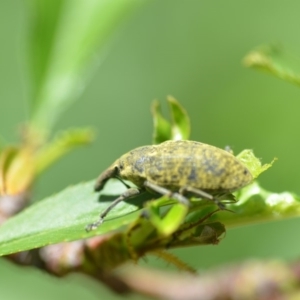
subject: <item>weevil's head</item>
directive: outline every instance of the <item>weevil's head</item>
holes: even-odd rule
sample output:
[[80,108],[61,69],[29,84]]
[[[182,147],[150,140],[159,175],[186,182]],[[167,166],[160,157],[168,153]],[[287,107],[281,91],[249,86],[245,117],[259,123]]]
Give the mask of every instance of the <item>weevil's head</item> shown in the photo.
[[107,169],[102,173],[100,175],[96,181],[95,187],[95,191],[101,191],[107,181],[111,178],[115,178],[122,179],[130,181],[139,187],[141,187],[146,178],[145,171],[146,167],[149,165],[149,161],[151,152],[153,152],[154,146],[144,146],[132,150],[127,153],[123,155],[118,159]]
[[132,170],[131,166],[132,156],[131,152],[125,154],[118,159],[108,168],[100,174],[96,181],[94,188],[95,191],[98,191],[102,190],[108,180],[112,178],[116,178],[120,179],[131,180]]
[[144,178],[144,172],[142,159],[139,155],[139,149],[141,148],[137,148],[127,153],[120,157],[117,161],[117,167],[118,171],[117,173],[117,177],[121,179],[130,181],[136,185],[141,186],[145,179]]

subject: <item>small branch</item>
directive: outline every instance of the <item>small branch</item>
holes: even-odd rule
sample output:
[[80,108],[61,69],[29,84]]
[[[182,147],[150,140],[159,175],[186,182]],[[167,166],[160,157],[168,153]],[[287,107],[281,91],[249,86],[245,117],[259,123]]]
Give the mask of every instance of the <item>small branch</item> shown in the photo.
[[134,291],[140,294],[149,296],[157,299],[172,300],[197,300],[202,299],[209,300],[254,299],[258,300],[277,299],[295,299],[300,293],[299,287],[300,281],[300,262],[290,265],[286,264],[280,261],[275,260],[273,261],[248,261],[240,265],[228,266],[218,270],[208,272],[198,276],[189,276],[185,274],[171,274],[160,271],[129,266],[125,269],[119,270],[118,274],[123,281]]

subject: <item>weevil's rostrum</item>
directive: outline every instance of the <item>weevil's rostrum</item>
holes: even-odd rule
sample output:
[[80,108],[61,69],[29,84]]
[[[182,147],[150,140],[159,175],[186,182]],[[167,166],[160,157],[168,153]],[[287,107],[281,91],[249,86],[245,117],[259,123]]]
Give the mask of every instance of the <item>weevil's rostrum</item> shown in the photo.
[[163,195],[168,195],[186,205],[189,205],[189,201],[184,195],[188,193],[194,194],[200,197],[212,200],[222,209],[225,208],[214,195],[228,194],[249,184],[253,179],[252,175],[248,169],[235,157],[229,152],[210,145],[194,141],[183,140],[177,141],[172,140],[156,145],[139,147],[123,155],[98,177],[95,187],[95,191],[100,191],[110,178],[117,178],[121,180],[128,180],[135,184],[138,188],[130,188],[116,199],[100,216],[99,221],[87,226],[87,230],[95,229],[102,223],[104,218],[107,214],[116,204],[145,190],[153,191]]

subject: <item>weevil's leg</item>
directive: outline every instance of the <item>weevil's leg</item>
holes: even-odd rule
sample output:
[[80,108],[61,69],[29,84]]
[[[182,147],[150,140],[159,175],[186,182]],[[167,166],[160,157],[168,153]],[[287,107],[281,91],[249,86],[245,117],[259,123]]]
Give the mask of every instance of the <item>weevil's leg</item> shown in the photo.
[[116,177],[116,179],[117,179],[122,183],[129,189],[132,188],[130,186],[123,181],[120,177]]
[[178,230],[174,233],[173,232],[173,237],[176,237],[183,233],[183,232],[195,227],[206,221],[213,215],[219,211],[221,210],[219,208],[209,213],[202,218],[194,222],[190,222],[185,224],[183,224],[182,228]]
[[182,187],[179,191],[179,193],[183,195],[184,194],[187,192],[191,193],[205,199],[213,201],[221,210],[224,210],[226,208],[224,204],[217,198],[208,193],[203,191],[199,189],[194,188],[189,186],[185,186],[187,187]]
[[225,193],[218,195],[218,199],[221,200],[228,200],[225,202],[222,201],[222,202],[227,204],[230,203],[228,204],[232,203],[236,203],[237,201],[236,197],[231,193]]
[[148,188],[162,195],[166,195],[168,197],[176,199],[178,202],[184,204],[182,205],[190,206],[190,202],[188,198],[184,197],[183,195],[179,193],[175,193],[165,188],[155,184],[146,180],[144,183],[144,187]]
[[166,248],[169,248],[174,242],[174,241],[178,240],[178,237],[183,234],[183,232],[187,231],[203,223],[209,219],[212,215],[221,210],[219,208],[209,213],[202,218],[194,222],[189,222],[182,225],[181,228],[176,231],[172,234],[172,238],[168,244],[167,243]]
[[141,193],[141,190],[140,190],[136,188],[131,188],[127,190],[116,199],[100,214],[99,219],[98,221],[87,225],[85,229],[86,229],[87,232],[94,230],[103,223],[103,221],[107,214],[119,203],[131,197]]

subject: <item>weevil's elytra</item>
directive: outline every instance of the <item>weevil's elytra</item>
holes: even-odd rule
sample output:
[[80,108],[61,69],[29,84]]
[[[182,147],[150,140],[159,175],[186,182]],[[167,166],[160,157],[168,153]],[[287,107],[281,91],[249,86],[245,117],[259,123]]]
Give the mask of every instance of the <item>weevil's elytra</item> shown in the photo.
[[[231,192],[244,186],[252,181],[252,175],[244,165],[231,154],[226,151],[216,147],[198,142],[190,141],[168,141],[158,145],[139,147],[120,157],[109,169],[114,168],[118,169],[117,177],[128,180],[132,182],[139,187],[143,187],[143,182],[146,180],[174,191],[178,191],[182,186],[191,186],[205,191],[216,192]],[[98,190],[102,180],[100,175],[99,179],[94,190]],[[122,170],[119,166],[123,166]]]
[[136,185],[137,189],[131,188],[114,201],[106,211],[102,213],[98,222],[87,226],[87,230],[93,229],[102,223],[103,219],[110,210],[119,202],[146,189],[148,190],[170,195],[179,201],[186,203],[188,200],[182,195],[184,191],[195,191],[198,196],[214,200],[213,195],[230,193],[247,185],[253,180],[252,174],[243,164],[228,151],[206,144],[194,141],[175,141],[171,140],[157,145],[145,146],[137,148],[123,155],[98,177],[95,187],[95,191],[100,191],[103,187],[108,179],[113,178],[128,180]]

